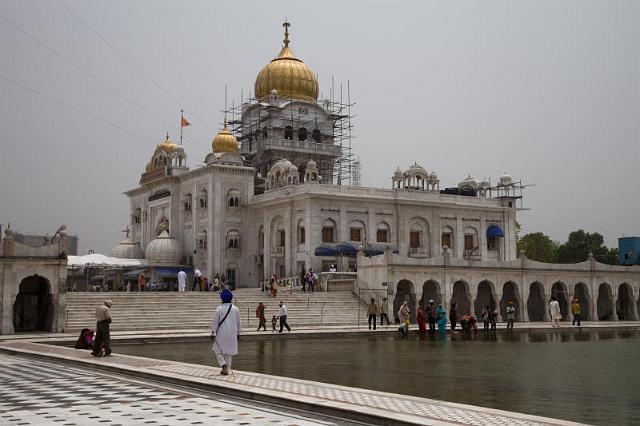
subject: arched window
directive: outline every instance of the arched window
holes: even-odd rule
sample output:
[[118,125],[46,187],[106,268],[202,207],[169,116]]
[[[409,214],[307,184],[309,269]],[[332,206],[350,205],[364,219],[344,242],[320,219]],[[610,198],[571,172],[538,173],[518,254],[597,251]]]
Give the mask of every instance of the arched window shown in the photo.
[[206,189],[200,190],[199,203],[200,208],[207,208],[208,204],[208,200],[207,193]]
[[184,211],[187,212],[191,212],[192,210],[192,196],[191,194],[187,194],[185,197],[184,202]]
[[301,141],[306,141],[308,133],[306,128],[302,127],[298,130],[298,140]]
[[313,130],[312,135],[312,139],[316,142],[321,142],[321,135],[320,130],[316,128],[316,129]]
[[239,207],[240,205],[240,191],[236,189],[230,189],[227,193],[227,203],[228,207]]
[[306,240],[306,236],[305,229],[304,220],[302,219],[298,221],[297,230],[297,240],[298,244],[304,244]]
[[208,242],[207,235],[207,231],[204,229],[199,232],[198,237],[198,248],[202,250],[207,250]]
[[464,229],[464,247],[465,255],[469,256],[474,255],[478,255],[479,242],[478,239],[478,233],[476,229],[472,227],[468,227]]
[[238,249],[240,248],[240,235],[239,231],[235,230],[229,230],[227,234],[227,248]]
[[336,223],[332,219],[328,219],[323,222],[322,229],[322,243],[333,243],[337,240],[335,238],[336,227]]
[[376,237],[377,242],[386,243],[390,242],[389,241],[389,229],[390,229],[389,225],[385,222],[380,222],[382,223],[378,224],[377,230]]
[[293,138],[293,128],[290,126],[286,126],[284,130],[284,139],[292,140]]
[[449,226],[445,226],[442,231],[441,238],[441,245],[444,249],[445,246],[451,249],[453,248],[454,240],[453,236],[454,236],[453,230],[454,229]]
[[349,240],[353,242],[363,242],[365,235],[365,226],[363,222],[359,220],[355,220],[349,224]]

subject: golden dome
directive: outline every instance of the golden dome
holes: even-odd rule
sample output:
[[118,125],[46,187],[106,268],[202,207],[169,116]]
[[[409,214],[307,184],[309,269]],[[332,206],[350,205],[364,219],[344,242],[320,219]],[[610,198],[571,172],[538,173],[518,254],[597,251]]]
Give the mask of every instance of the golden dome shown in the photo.
[[167,132],[166,136],[166,140],[157,146],[157,149],[164,151],[166,154],[170,154],[175,150],[177,146],[174,142],[169,139],[169,135]]
[[214,138],[212,144],[213,151],[217,153],[228,152],[236,152],[238,149],[238,142],[235,136],[228,130],[226,120],[225,121],[224,127]]
[[145,172],[147,173],[151,171],[153,167],[153,165],[151,161],[149,162],[148,162],[145,168]]
[[304,62],[297,58],[289,47],[288,28],[291,25],[286,21],[283,25],[285,31],[284,46],[277,57],[264,67],[257,76],[254,88],[256,98],[262,101],[267,100],[269,95],[273,89],[276,89],[282,98],[290,98],[311,101],[317,100],[318,94],[318,82],[314,73]]

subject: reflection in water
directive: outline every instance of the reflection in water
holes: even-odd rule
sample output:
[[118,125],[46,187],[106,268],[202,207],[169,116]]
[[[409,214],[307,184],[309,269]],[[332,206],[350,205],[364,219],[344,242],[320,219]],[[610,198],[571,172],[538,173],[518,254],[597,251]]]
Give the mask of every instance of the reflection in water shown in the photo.
[[[640,364],[635,360],[640,349],[640,331],[582,331],[573,329],[564,331],[545,331],[502,333],[457,334],[453,336],[425,336],[375,335],[316,338],[279,335],[264,339],[257,339],[247,336],[240,341],[240,355],[234,358],[234,365],[237,369],[431,398],[598,424],[626,424],[633,422],[640,407]],[[214,366],[210,340],[192,343],[114,344],[117,352]]]

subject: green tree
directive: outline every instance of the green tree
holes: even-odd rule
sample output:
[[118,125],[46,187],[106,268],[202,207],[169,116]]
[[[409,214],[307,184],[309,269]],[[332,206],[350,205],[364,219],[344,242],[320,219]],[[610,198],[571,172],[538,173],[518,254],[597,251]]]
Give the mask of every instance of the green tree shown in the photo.
[[604,239],[602,235],[596,232],[591,234],[581,229],[570,233],[566,242],[558,247],[558,261],[561,263],[575,263],[582,262],[588,259],[589,253],[593,253],[596,259],[608,258],[609,250],[604,244]]
[[542,262],[553,263],[558,261],[558,245],[546,235],[540,232],[533,233],[529,233],[521,237],[518,241],[517,247],[519,252],[523,250],[527,258]]

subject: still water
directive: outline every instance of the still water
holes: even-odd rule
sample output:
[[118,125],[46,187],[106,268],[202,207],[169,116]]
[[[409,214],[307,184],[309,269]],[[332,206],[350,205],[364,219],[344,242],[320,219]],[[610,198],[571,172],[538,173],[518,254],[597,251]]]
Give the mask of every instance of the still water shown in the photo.
[[[622,331],[573,331],[506,332],[491,335],[434,337],[387,335],[338,337],[298,338],[291,335],[279,335],[275,338],[258,339],[247,336],[240,341],[240,354],[233,360],[236,369],[443,400],[603,425],[640,424],[640,330]],[[210,341],[182,343],[114,344],[114,352],[208,365],[214,365]]]

